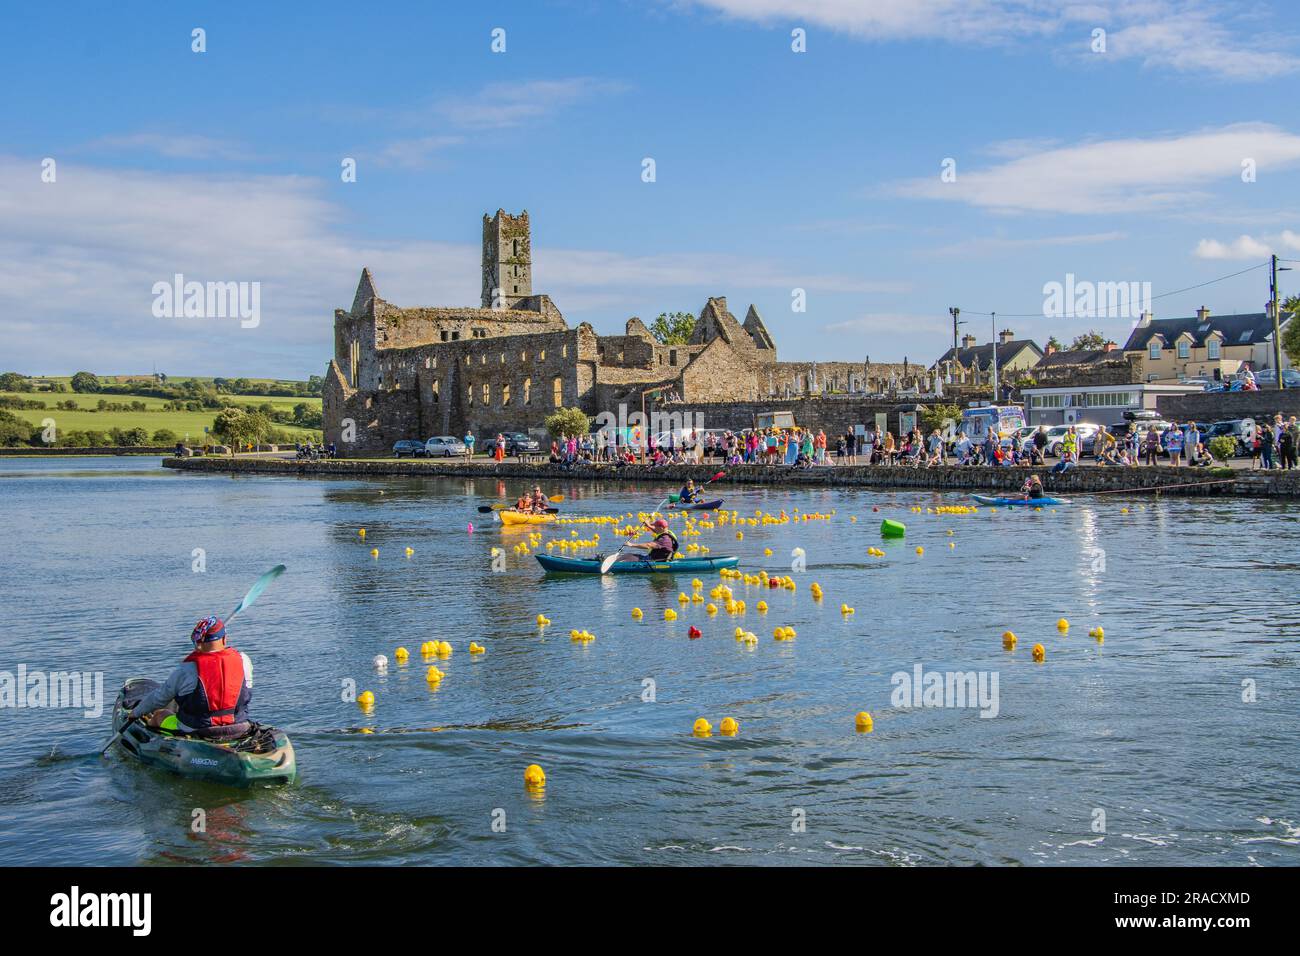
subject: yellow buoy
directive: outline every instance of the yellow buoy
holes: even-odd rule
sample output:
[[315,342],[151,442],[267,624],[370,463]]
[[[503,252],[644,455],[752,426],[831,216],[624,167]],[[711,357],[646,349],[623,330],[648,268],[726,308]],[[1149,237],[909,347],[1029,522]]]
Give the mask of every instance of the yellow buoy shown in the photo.
[[524,782],[526,787],[535,789],[544,787],[546,783],[546,776],[542,768],[538,764],[528,765],[524,773]]
[[874,724],[872,716],[866,710],[855,714],[855,727],[858,732],[867,733],[872,732]]

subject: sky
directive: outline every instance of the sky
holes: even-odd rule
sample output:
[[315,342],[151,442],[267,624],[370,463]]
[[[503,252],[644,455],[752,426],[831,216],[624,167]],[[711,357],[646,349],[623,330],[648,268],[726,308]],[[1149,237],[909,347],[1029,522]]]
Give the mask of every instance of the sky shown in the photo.
[[[360,4],[319,1],[308,5],[231,2],[11,5],[0,50],[0,369],[52,375],[79,371],[297,378],[323,373],[332,353],[333,309],[348,308],[362,267],[372,269],[380,296],[399,306],[478,306],[481,216],[500,208],[531,213],[534,292],[550,294],[571,326],[586,320],[601,334],[621,333],[628,317],[700,309],[708,296],[725,296],[738,318],[754,303],[786,360],[933,361],[951,345],[953,305],[981,342],[1003,327],[1041,344],[1095,329],[1122,344],[1132,316],[1043,315],[1047,283],[1150,282],[1155,317],[1261,311],[1268,296],[1268,255],[1300,261],[1300,10],[1286,2],[974,0],[537,0]],[[155,283],[187,280],[257,284],[260,307],[256,325],[231,317],[160,316]],[[1279,278],[1283,295],[1300,290],[1300,263]]]

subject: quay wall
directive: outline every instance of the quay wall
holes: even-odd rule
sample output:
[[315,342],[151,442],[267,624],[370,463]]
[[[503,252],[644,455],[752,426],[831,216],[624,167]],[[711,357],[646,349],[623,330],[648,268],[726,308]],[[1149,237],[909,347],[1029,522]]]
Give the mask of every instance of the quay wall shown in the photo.
[[[580,467],[569,470],[556,464],[490,463],[417,459],[385,460],[345,459],[314,461],[256,458],[166,458],[162,466],[183,471],[243,475],[329,476],[355,478],[398,476],[405,477],[514,478],[529,481],[620,480],[668,484],[707,480],[720,470],[716,464],[659,466]],[[726,466],[726,477],[710,486],[722,490],[725,485],[822,486],[901,488],[1003,493],[1016,491],[1030,473],[1043,474],[1043,469],[975,467],[910,468],[883,466],[839,466],[797,470],[757,465]],[[1236,471],[1227,482],[1222,470],[1184,467],[1108,468],[1086,466],[1044,479],[1048,492],[1059,494],[1159,490],[1163,493],[1212,496],[1235,495],[1300,499],[1300,470],[1288,472]]]

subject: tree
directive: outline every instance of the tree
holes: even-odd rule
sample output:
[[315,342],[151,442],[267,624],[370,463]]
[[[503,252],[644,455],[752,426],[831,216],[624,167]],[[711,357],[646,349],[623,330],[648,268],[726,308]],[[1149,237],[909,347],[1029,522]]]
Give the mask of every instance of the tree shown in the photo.
[[696,319],[692,314],[683,312],[661,313],[648,329],[657,341],[666,345],[682,345],[688,343],[694,331]]
[[1076,337],[1070,346],[1070,350],[1098,350],[1104,348],[1107,340],[1102,334],[1095,330],[1089,330],[1089,331]]
[[16,392],[29,390],[30,384],[27,378],[20,373],[14,372],[7,372],[0,375],[0,391],[9,391]]
[[552,438],[578,437],[587,434],[590,428],[590,421],[585,412],[577,408],[560,408],[546,418],[544,424]]
[[1300,296],[1290,296],[1281,305],[1279,320],[1283,319],[1288,312],[1292,315],[1291,319],[1282,330],[1281,346],[1293,366],[1300,366]]
[[18,446],[28,443],[32,433],[33,426],[28,422],[9,412],[0,410],[0,446]]
[[1049,337],[1047,344],[1047,348],[1059,351],[1064,350],[1062,345],[1055,335]]
[[920,412],[920,422],[923,432],[928,433],[937,429],[942,431],[948,421],[956,423],[961,421],[961,409],[955,405],[940,404],[929,406]]
[[71,377],[71,385],[74,391],[80,393],[92,393],[99,392],[101,388],[98,378],[93,373],[85,371],[79,371]]
[[242,439],[247,428],[247,414],[238,408],[228,407],[218,413],[211,428],[211,434],[224,444],[237,445]]

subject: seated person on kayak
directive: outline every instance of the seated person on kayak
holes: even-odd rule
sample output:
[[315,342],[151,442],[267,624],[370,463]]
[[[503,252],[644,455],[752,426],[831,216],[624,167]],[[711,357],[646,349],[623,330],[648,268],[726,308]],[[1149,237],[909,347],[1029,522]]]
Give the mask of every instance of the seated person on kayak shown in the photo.
[[654,533],[655,537],[651,542],[629,543],[624,547],[648,552],[648,557],[652,560],[668,560],[678,551],[679,547],[678,539],[668,527],[666,520],[660,518],[646,526]]
[[1039,499],[1045,497],[1044,491],[1041,480],[1038,475],[1031,475],[1026,480],[1022,486],[1021,491],[1026,500]]
[[532,497],[526,492],[517,499],[514,510],[522,514],[528,514],[532,513],[533,509]]
[[531,506],[534,513],[541,514],[547,513],[549,504],[539,485],[535,485],[532,492],[531,502]]
[[678,504],[683,505],[692,504],[698,502],[699,493],[694,484],[693,479],[688,479],[685,486],[680,491],[678,497]]
[[252,666],[248,656],[226,645],[224,622],[210,615],[196,624],[191,635],[195,648],[158,688],[141,700],[131,711],[132,720],[147,715],[147,725],[185,735],[209,738],[235,738],[245,735],[250,729],[247,710],[251,696]]

